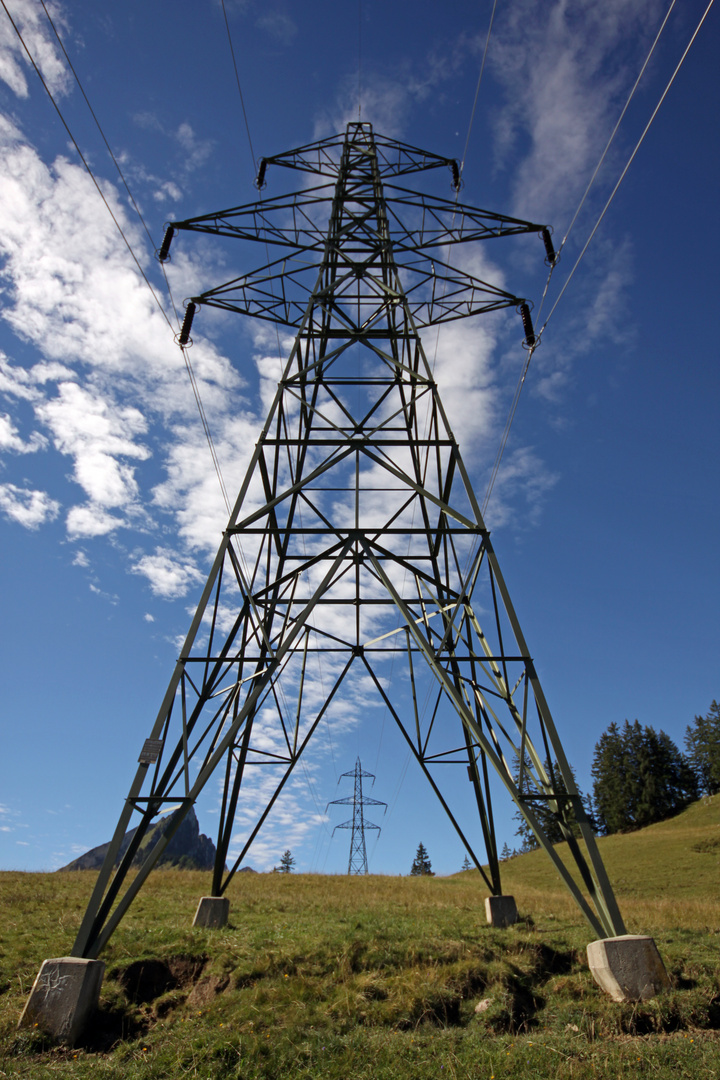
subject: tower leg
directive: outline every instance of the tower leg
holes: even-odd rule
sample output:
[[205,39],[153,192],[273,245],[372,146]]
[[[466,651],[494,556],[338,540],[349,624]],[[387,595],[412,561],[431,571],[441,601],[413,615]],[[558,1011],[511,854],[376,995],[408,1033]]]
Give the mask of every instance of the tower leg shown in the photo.
[[19,1028],[37,1028],[58,1041],[73,1045],[81,1033],[90,1017],[97,1007],[105,968],[104,962],[73,957],[64,957],[44,960],[18,1024]]

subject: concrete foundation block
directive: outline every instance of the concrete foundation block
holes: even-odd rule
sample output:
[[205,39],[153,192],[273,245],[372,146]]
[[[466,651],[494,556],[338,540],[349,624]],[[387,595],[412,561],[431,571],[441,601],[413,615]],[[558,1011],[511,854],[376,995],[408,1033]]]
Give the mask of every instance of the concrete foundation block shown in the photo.
[[230,903],[228,898],[224,897],[205,896],[200,899],[193,922],[193,926],[205,928],[218,929],[224,927],[228,921]]
[[518,916],[516,904],[514,897],[509,895],[502,896],[489,896],[485,898],[485,906],[487,921],[490,925],[497,927],[506,927],[517,922]]
[[58,1041],[73,1045],[80,1035],[92,1013],[97,1009],[105,967],[103,961],[68,957],[44,960],[18,1024],[22,1028],[37,1028]]
[[634,1001],[647,1000],[670,986],[670,981],[654,941],[651,937],[638,935],[624,935],[619,937],[596,940],[587,946],[588,964],[596,983],[616,1001]]

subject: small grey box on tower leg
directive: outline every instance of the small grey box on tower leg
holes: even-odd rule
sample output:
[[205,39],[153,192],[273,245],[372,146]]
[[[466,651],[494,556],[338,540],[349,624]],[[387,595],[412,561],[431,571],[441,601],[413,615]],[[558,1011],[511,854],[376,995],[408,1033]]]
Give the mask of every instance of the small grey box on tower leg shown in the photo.
[[639,935],[623,935],[618,937],[596,940],[587,946],[588,963],[594,979],[615,1001],[639,1001],[651,998],[671,985],[665,968],[653,938]]
[[490,925],[497,927],[506,927],[517,922],[518,917],[516,903],[514,897],[509,895],[502,895],[500,896],[489,896],[485,898],[485,906],[487,921]]
[[97,1008],[105,967],[104,961],[71,957],[63,957],[44,960],[18,1024],[19,1028],[37,1028],[57,1041],[73,1045],[83,1030],[89,1018]]
[[204,896],[200,899],[193,922],[193,926],[214,929],[219,929],[225,926],[228,921],[230,903],[227,897]]

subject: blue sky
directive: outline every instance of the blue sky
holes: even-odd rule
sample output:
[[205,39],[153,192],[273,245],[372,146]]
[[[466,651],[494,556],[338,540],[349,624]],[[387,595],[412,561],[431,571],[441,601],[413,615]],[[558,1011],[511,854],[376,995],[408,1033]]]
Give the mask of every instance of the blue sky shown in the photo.
[[[51,870],[110,837],[225,522],[224,506],[178,347],[9,23],[0,10],[0,528],[2,544],[0,867]],[[686,724],[720,695],[717,564],[720,383],[716,319],[718,283],[717,10],[712,9],[548,327],[529,372],[487,516],[496,549],[566,749],[586,790],[594,744],[609,723],[630,718],[665,729],[681,746]],[[463,201],[553,225],[557,244],[564,236],[670,3],[628,0],[498,3],[476,113],[469,127],[492,3],[226,2],[253,150],[249,146],[220,3],[125,3],[116,10],[79,0],[47,7],[157,247],[166,222],[253,200],[256,159],[341,130],[358,111],[379,131],[446,156],[465,157]],[[360,758],[377,779],[372,795],[390,803],[379,842],[370,838],[371,870],[406,874],[421,839],[440,874],[460,868],[462,846],[378,708],[324,738],[260,836],[249,864],[266,869],[290,846],[301,870],[344,872],[350,834],[329,835],[344,809],[323,813],[328,801],[351,793],[350,781],[336,782]],[[483,496],[524,356],[514,319],[445,328],[437,342],[439,388],[477,489]],[[277,361],[274,331],[205,311],[194,329],[192,359],[228,489],[237,489],[267,406],[266,385]],[[171,315],[160,267],[38,0],[6,2],[148,279]],[[676,6],[553,274],[543,312],[554,303],[707,5],[690,0]],[[228,278],[228,249],[192,237],[174,248],[168,275],[176,303]],[[485,257],[498,283],[539,303],[546,277],[540,243],[530,236],[523,245],[497,243]],[[219,791],[211,783],[197,806],[202,830],[214,836]],[[499,797],[495,815],[501,842],[513,843],[512,807]],[[290,189],[269,174],[269,195]]]

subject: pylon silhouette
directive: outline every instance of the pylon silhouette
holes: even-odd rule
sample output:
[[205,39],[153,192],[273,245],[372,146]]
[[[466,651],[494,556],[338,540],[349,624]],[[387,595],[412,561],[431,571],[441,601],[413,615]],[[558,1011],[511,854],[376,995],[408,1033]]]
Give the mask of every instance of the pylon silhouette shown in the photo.
[[[456,162],[374,134],[368,123],[350,123],[345,133],[262,161],[257,186],[263,187],[269,166],[303,171],[322,178],[317,187],[175,224],[167,233],[159,257],[167,259],[174,231],[193,231],[247,239],[283,248],[281,259],[191,299],[179,341],[187,344],[196,307],[218,307],[289,325],[298,332],[171,680],[148,740],[74,946],[73,956],[97,957],[173,834],[165,834],[130,881],[127,872],[155,815],[171,800],[188,810],[218,768],[225,767],[212,895],[221,897],[320,723],[363,712],[370,690],[394,720],[494,895],[502,892],[488,776],[494,770],[598,936],[623,934],[623,922],[456,441],[448,422],[420,337],[421,328],[504,307],[519,307],[529,347],[535,342],[526,301],[442,262],[443,249],[457,243],[524,233],[540,234],[552,259],[550,234],[545,227],[410,191],[390,181],[426,170],[449,167],[457,196],[460,178]],[[430,772],[434,764],[460,761],[467,769],[476,801],[488,872]],[[224,871],[240,797],[261,766],[275,765],[278,778],[230,871]],[[581,885],[549,841],[534,810],[539,798],[547,804],[560,826]],[[134,813],[140,816],[132,841],[115,868],[120,845]],[[317,221],[329,206],[327,228]]]
[[327,805],[353,805],[353,819],[335,826],[333,833],[339,828],[352,830],[348,869],[348,875],[367,874],[368,870],[365,836],[365,829],[377,830],[380,834],[380,827],[365,819],[364,808],[369,805],[387,807],[386,803],[364,795],[362,782],[364,778],[372,778],[374,783],[375,775],[363,770],[359,756],[353,771],[341,774],[340,779],[351,776],[354,780],[354,796],[331,801]]

